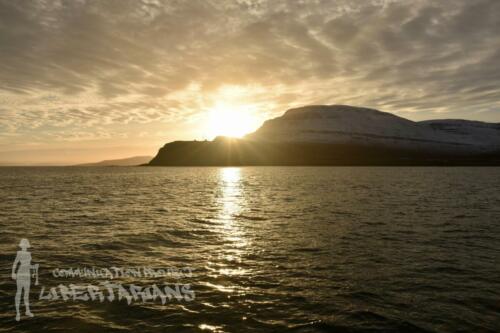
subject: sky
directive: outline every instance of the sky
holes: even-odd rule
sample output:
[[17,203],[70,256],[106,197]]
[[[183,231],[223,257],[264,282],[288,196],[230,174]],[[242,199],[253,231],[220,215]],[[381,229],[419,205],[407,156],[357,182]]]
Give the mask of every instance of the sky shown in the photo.
[[222,121],[230,118],[241,131],[253,131],[266,119],[279,116],[289,108],[311,104],[345,104],[375,108],[413,120],[456,118],[500,122],[500,0],[387,1],[299,0],[204,0],[170,1],[148,0],[90,0],[52,1],[0,0],[0,163],[35,164],[67,164],[142,155],[154,155],[163,144],[175,140],[212,139]]

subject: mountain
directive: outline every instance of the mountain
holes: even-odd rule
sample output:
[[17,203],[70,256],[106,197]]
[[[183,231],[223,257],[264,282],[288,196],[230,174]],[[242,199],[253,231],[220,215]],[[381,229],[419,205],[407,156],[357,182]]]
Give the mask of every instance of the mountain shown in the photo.
[[494,124],[475,121],[457,120],[433,120],[418,122],[411,121],[392,114],[372,109],[340,105],[319,105],[304,107],[288,110],[283,116],[266,121],[260,129],[246,137],[252,140],[262,140],[274,142],[314,142],[344,144],[357,144],[432,151],[473,153],[496,151],[500,150],[500,124]]
[[212,141],[178,141],[166,144],[151,161],[148,165],[500,165],[500,124],[461,120],[434,120],[415,122],[379,110],[341,105],[315,105],[287,110],[281,117],[266,121],[258,130],[242,139],[235,139],[219,137]]
[[121,159],[109,160],[104,160],[99,162],[93,163],[79,164],[74,166],[94,167],[105,166],[135,166],[148,163],[152,158],[151,156],[135,156],[133,157],[125,158]]

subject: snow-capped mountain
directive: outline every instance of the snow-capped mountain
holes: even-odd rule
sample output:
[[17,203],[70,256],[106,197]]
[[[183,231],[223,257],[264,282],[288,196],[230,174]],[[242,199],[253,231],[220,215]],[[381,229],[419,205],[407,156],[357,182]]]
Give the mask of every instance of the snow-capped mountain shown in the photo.
[[288,110],[283,116],[266,121],[257,131],[247,136],[249,140],[280,142],[305,142],[347,144],[357,144],[403,148],[457,152],[491,152],[500,150],[500,124],[461,120],[433,120],[416,122],[388,113],[372,109],[342,105],[312,105]]
[[258,130],[242,139],[219,137],[211,141],[176,141],[165,144],[148,164],[152,166],[193,166],[312,165],[410,165],[414,166],[421,165],[481,165],[500,166],[500,124],[495,124],[461,120],[438,120],[415,122],[387,113],[371,109],[339,105],[323,106],[317,105],[288,110],[283,116],[266,121]]

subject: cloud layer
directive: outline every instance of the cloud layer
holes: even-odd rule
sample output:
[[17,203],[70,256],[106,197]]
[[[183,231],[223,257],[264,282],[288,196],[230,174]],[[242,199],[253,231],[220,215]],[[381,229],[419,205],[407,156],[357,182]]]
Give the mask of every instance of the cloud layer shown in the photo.
[[312,103],[342,103],[374,107],[415,119],[451,117],[500,121],[500,2],[496,0],[392,1],[264,1],[260,0],[222,1],[87,0],[57,1],[0,0],[0,148],[36,142],[47,144],[71,139],[77,133],[87,133],[77,140],[112,138],[119,134],[132,138],[139,132],[148,133],[153,143],[173,138],[172,133],[186,137],[196,135],[194,128],[206,111],[230,89],[238,89],[237,102],[253,104],[263,118],[283,112],[288,107]]

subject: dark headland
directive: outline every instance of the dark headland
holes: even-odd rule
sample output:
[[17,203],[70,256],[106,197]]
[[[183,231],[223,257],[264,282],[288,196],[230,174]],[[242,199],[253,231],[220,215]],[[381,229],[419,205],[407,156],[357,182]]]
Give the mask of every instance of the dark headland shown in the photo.
[[415,165],[422,166],[472,165],[500,166],[500,124],[461,120],[435,120],[415,122],[378,110],[341,105],[317,105],[288,110],[283,116],[266,121],[258,130],[242,139],[219,137],[212,141],[177,141],[168,143],[161,148],[156,156],[146,165],[151,166],[265,166],[325,165],[407,166]]

